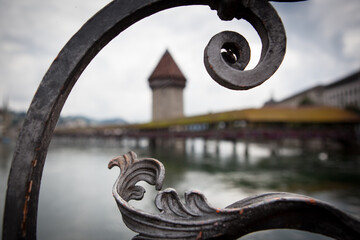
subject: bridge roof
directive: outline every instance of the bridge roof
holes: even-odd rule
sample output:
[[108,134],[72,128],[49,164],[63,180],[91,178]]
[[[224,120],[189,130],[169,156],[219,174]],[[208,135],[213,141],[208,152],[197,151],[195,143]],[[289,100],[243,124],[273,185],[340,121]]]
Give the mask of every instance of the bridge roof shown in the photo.
[[331,107],[302,107],[296,108],[274,107],[264,107],[257,109],[247,109],[216,113],[175,119],[170,120],[153,122],[142,124],[137,124],[132,126],[139,128],[163,128],[178,125],[185,125],[206,123],[227,122],[241,120],[251,123],[251,122],[256,123],[360,123],[360,116],[354,113],[342,109]]
[[164,121],[151,122],[140,124],[96,126],[83,128],[57,129],[57,133],[68,133],[75,134],[79,132],[85,133],[94,130],[107,130],[123,128],[132,128],[141,130],[150,129],[158,129],[184,125],[201,124],[215,124],[221,122],[245,121],[248,123],[266,123],[270,124],[275,123],[321,124],[333,124],[360,123],[360,115],[338,108],[328,107],[304,107],[296,108],[274,107],[265,107],[257,109],[247,109],[224,112],[186,117]]

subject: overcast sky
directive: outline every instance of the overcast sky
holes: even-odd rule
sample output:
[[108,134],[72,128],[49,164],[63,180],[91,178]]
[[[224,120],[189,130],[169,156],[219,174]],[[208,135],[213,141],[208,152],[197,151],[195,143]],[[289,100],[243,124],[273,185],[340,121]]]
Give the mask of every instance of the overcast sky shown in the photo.
[[[236,31],[245,36],[251,46],[252,56],[249,68],[256,66],[260,53],[261,42],[254,29],[245,21],[222,22],[214,12],[205,6],[194,6],[171,9],[154,15],[142,20],[123,32],[102,50],[89,65],[76,84],[65,105],[61,115],[83,115],[100,119],[119,117],[132,122],[142,122],[151,120],[151,93],[147,79],[167,48],[188,80],[184,94],[186,115],[191,115],[253,107],[259,107],[272,96],[277,100],[319,84],[326,84],[360,70],[360,0],[311,0],[306,2],[290,3],[273,3],[283,21],[287,34],[287,52],[284,60],[278,71],[265,83],[251,90],[245,91],[236,91],[223,88],[209,77],[203,64],[203,51],[211,37],[217,33],[226,30]],[[41,80],[56,55],[76,31],[93,15],[110,1],[104,0],[0,0],[0,102],[8,99],[10,108],[19,111],[26,111]]]

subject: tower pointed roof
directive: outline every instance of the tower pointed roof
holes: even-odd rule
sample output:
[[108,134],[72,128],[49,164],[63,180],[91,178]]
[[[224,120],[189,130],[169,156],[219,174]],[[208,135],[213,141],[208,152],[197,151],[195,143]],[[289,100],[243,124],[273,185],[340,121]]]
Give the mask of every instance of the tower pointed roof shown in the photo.
[[148,80],[151,88],[156,88],[168,86],[172,86],[184,88],[186,83],[186,79],[182,73],[178,66],[172,57],[168,50],[166,50],[159,62],[150,76]]

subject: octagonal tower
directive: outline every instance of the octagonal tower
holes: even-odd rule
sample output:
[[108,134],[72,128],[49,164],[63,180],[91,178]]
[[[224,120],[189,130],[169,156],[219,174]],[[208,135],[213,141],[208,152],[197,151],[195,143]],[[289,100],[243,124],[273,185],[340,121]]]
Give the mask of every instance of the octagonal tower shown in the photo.
[[184,116],[183,111],[183,90],[186,84],[186,79],[170,54],[168,50],[166,50],[156,67],[148,79],[150,88],[152,89],[152,120],[155,121],[176,118]]

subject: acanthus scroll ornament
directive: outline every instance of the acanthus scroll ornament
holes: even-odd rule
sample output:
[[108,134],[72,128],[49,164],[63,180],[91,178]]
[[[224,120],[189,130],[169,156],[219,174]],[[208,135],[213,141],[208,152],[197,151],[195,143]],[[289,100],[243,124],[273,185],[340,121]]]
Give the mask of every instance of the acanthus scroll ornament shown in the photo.
[[210,205],[203,194],[197,191],[189,191],[185,193],[185,202],[183,203],[175,190],[170,188],[160,191],[155,198],[155,204],[159,211],[157,215],[136,209],[129,204],[128,200],[141,200],[145,192],[143,187],[136,185],[139,181],[145,181],[160,190],[165,176],[165,170],[161,162],[152,158],[138,159],[134,151],[111,160],[108,167],[118,166],[121,170],[120,174],[113,187],[113,195],[123,218],[124,223],[132,230],[140,234],[133,238],[136,239],[236,239],[249,233],[262,230],[280,228],[286,228],[304,230],[325,235],[339,239],[360,239],[360,222],[351,216],[346,214],[326,203],[309,197],[290,193],[267,193],[246,198],[223,209],[215,208]]

